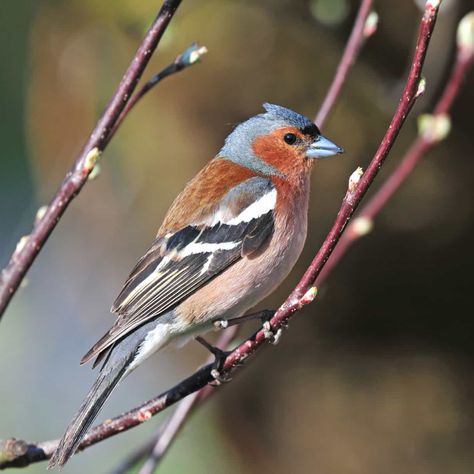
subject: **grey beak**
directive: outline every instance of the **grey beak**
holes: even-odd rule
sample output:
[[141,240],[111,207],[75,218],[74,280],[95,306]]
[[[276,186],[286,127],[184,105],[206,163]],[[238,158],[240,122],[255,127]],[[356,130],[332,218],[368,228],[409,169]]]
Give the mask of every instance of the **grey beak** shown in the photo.
[[344,151],[343,149],[322,135],[319,135],[311,144],[306,152],[306,157],[311,158],[324,158],[343,153]]

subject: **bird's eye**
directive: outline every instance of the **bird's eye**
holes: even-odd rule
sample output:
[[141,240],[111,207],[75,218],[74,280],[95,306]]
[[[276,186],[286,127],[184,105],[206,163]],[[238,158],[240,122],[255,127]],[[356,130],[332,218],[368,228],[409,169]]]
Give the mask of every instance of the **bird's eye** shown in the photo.
[[286,133],[283,138],[286,143],[290,145],[291,145],[295,144],[297,140],[297,136],[295,134],[291,133]]

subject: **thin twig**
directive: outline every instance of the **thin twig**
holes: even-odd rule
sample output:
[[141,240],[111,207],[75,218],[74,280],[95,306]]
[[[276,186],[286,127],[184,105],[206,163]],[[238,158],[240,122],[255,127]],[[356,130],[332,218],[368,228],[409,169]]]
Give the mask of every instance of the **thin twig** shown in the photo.
[[329,90],[315,118],[315,123],[322,129],[328,116],[340,94],[342,87],[345,82],[350,70],[357,58],[364,39],[371,35],[375,32],[375,28],[366,28],[366,22],[372,7],[373,0],[362,0],[353,28],[345,49],[338,66],[336,73]]
[[0,318],[17,290],[23,278],[59,221],[66,209],[85,184],[96,163],[108,142],[110,134],[131,96],[162,36],[182,0],[165,0],[157,16],[144,38],[113,96],[84,146],[71,169],[66,176],[49,205],[42,209],[41,215],[36,219],[32,232],[20,240],[7,265],[2,271],[0,277]]
[[[383,164],[407,116],[421,92],[420,82],[422,66],[426,55],[427,49],[436,20],[439,6],[439,1],[429,0],[426,5],[419,29],[417,44],[409,76],[400,101],[390,125],[375,155],[362,177],[357,172],[353,175],[334,225],[312,263],[297,286],[269,322],[273,331],[277,332],[285,328],[290,318],[299,310],[314,300],[317,293],[314,283],[325,263],[331,254],[347,223],[375,178],[379,169]],[[200,369],[192,375],[161,395],[126,413],[93,428],[84,439],[80,446],[81,450],[104,439],[142,423],[154,415],[215,380],[211,374],[212,363]],[[258,331],[251,337],[241,344],[228,355],[220,372],[222,377],[228,377],[238,369],[248,358],[269,341],[268,326]],[[0,464],[2,468],[20,464],[24,465],[49,457],[49,452],[38,452],[38,445],[28,445],[26,453],[12,461]],[[33,459],[29,456],[36,453]]]
[[[458,95],[463,84],[467,73],[474,62],[474,38],[461,41],[462,35],[458,33],[458,44],[456,58],[449,78],[440,98],[435,106],[432,115],[424,115],[420,117],[420,128],[418,136],[393,172],[374,195],[370,198],[357,215],[351,222],[317,280],[318,285],[325,279],[356,240],[366,235],[372,230],[374,220],[389,201],[410,175],[414,169],[426,154],[449,134],[450,126],[449,114],[454,101]],[[460,23],[458,31],[462,31],[463,27],[470,28],[474,31],[474,12],[469,13]]]
[[198,62],[202,56],[208,52],[207,48],[205,46],[201,46],[197,43],[194,43],[180,55],[170,64],[158,73],[153,76],[140,90],[135,93],[127,103],[117,120],[109,135],[107,142],[108,143],[129,113],[143,96],[147,93],[165,78],[177,73]]

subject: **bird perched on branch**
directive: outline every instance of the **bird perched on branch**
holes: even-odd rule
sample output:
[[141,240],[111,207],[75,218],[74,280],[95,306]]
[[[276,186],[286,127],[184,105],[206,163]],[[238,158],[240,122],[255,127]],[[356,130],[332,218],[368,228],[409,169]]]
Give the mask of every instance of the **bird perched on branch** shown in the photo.
[[82,364],[96,357],[94,365],[103,362],[99,376],[60,442],[49,464],[62,466],[73,455],[99,411],[117,383],[153,353],[174,340],[180,342],[212,328],[213,322],[230,320],[241,316],[276,288],[288,274],[299,256],[306,238],[310,175],[316,159],[342,153],[342,149],[322,135],[315,124],[306,117],[278,105],[264,104],[265,112],[249,119],[235,128],[220,151],[187,185],[172,205],[151,247],[135,266],[112,307],[112,312],[118,316],[114,325],[81,360]]

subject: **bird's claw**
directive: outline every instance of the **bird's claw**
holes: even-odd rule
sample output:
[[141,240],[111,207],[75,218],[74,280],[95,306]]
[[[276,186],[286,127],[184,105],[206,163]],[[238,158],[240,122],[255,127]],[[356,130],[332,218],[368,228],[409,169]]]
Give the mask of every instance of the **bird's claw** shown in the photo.
[[220,320],[217,320],[213,322],[214,328],[217,330],[225,329],[229,327],[229,321],[224,319]]
[[224,319],[218,319],[213,321],[213,325],[216,330],[225,329],[232,326],[246,322],[252,320],[259,319],[263,323],[271,319],[276,312],[273,310],[264,310],[257,313],[249,314],[228,320]]
[[211,371],[211,375],[213,379],[214,380],[209,383],[211,386],[219,386],[223,384],[231,381],[231,378],[227,376],[221,374],[219,370],[215,368],[214,367]]
[[282,328],[277,329],[276,333],[273,330],[271,324],[269,320],[268,320],[263,323],[263,325],[264,335],[265,339],[269,340],[270,343],[274,345],[278,344],[282,335],[283,331]]

